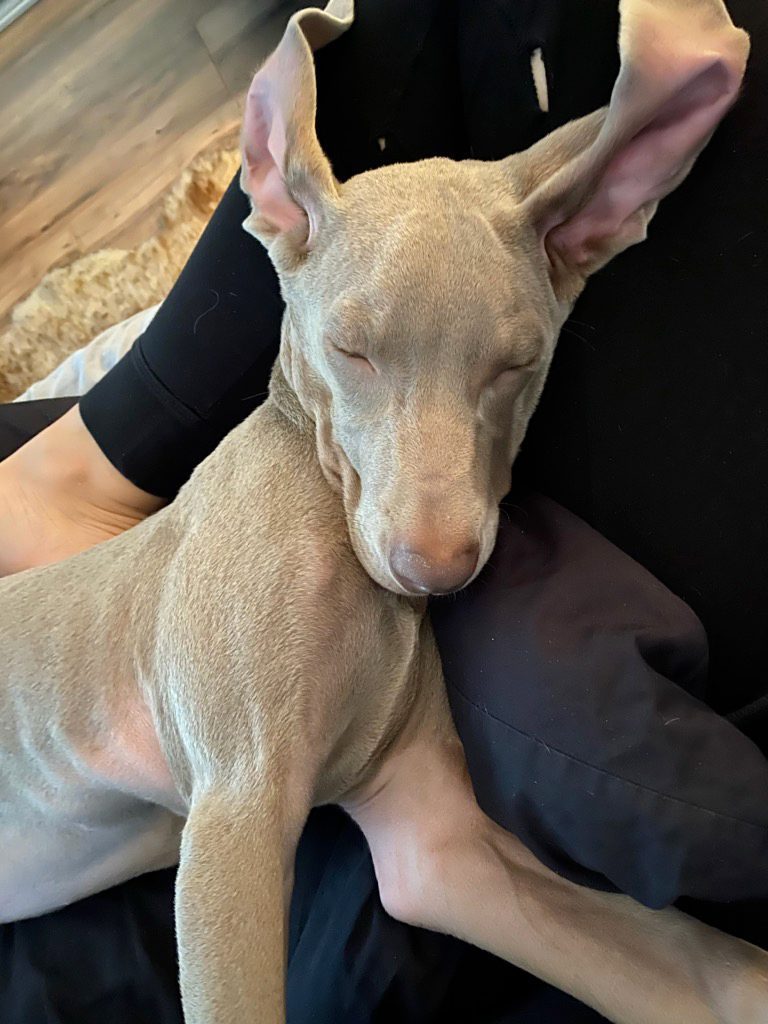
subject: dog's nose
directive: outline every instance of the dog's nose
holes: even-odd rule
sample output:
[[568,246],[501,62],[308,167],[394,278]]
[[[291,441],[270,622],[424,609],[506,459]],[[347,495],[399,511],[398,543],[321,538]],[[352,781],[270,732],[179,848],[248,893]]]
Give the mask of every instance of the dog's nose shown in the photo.
[[423,542],[410,544],[404,540],[393,543],[389,557],[390,568],[397,582],[410,592],[426,594],[446,594],[461,588],[471,577],[477,566],[480,550],[479,544],[475,541],[447,547]]

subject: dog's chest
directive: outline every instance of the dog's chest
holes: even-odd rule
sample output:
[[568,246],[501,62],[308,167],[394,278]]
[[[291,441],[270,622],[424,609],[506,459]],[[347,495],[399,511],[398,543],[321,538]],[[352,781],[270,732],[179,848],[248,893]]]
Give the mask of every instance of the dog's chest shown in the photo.
[[124,691],[120,699],[84,714],[62,713],[59,703],[53,699],[44,714],[37,695],[25,701],[18,694],[3,701],[4,727],[0,733],[0,894],[0,921],[40,914],[144,872],[176,862],[184,809],[174,785],[149,712],[138,694],[127,698]]
[[123,700],[108,711],[105,726],[93,741],[83,740],[78,746],[77,755],[95,783],[166,806],[180,814],[185,812],[185,807],[176,789],[149,710],[139,695]]

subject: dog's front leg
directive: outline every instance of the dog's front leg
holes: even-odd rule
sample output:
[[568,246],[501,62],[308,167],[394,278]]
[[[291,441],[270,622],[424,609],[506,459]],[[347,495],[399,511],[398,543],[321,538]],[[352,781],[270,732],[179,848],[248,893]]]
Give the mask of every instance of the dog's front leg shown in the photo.
[[618,1024],[768,1024],[768,954],[673,910],[651,911],[625,896],[602,893],[572,884],[543,866],[517,839],[494,824],[478,809],[468,777],[461,746],[444,709],[436,707],[405,745],[391,752],[363,793],[345,804],[364,832],[371,848],[383,905],[395,917],[412,924],[452,934],[500,956],[581,999]]
[[213,787],[195,798],[182,837],[180,865],[176,885],[176,913],[182,997],[186,1024],[282,1024],[285,1018],[284,997],[286,946],[286,910],[292,881],[295,846],[302,823],[289,821],[281,806],[276,786],[242,787]]

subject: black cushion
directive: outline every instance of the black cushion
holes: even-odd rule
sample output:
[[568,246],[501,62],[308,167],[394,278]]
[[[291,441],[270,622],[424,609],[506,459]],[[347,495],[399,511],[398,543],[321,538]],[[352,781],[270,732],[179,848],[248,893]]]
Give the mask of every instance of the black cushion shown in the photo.
[[629,893],[649,906],[660,907],[682,896],[725,901],[768,896],[768,762],[754,741],[699,700],[706,679],[707,645],[703,628],[692,611],[642,567],[575,516],[543,496],[524,492],[507,504],[494,554],[482,577],[459,599],[434,600],[432,611],[457,726],[464,742],[479,803],[491,817],[520,837],[543,862],[578,882]]

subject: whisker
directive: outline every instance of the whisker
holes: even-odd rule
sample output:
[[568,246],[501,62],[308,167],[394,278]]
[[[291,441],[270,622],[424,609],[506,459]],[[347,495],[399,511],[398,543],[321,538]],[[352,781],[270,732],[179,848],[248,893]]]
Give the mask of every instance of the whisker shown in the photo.
[[565,333],[575,337],[594,352],[596,352],[597,348],[581,335],[566,325],[561,328],[561,333]]

